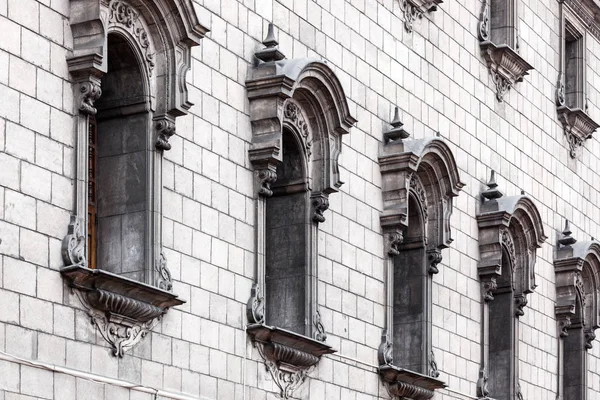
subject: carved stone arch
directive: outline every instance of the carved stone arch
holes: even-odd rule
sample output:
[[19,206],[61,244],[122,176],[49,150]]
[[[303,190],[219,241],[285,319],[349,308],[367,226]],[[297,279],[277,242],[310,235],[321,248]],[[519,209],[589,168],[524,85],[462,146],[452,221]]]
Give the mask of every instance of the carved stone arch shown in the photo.
[[494,198],[484,202],[478,215],[480,259],[478,268],[480,277],[484,282],[501,274],[502,258],[501,244],[508,233],[513,243],[514,251],[514,268],[515,272],[514,281],[515,298],[532,292],[535,288],[535,259],[536,251],[546,239],[540,214],[531,198],[525,195]]
[[69,69],[77,84],[88,82],[98,86],[100,77],[107,71],[107,36],[109,32],[119,30],[123,33],[128,32],[142,50],[146,71],[156,82],[151,85],[155,101],[152,106],[155,120],[159,121],[165,119],[173,125],[175,117],[186,114],[192,104],[188,99],[186,81],[186,74],[190,67],[191,47],[197,45],[209,30],[199,23],[191,0],[71,0],[71,13],[70,20],[74,41],[73,53],[67,58]]
[[250,116],[253,132],[253,138],[249,156],[256,169],[263,169],[270,165],[273,170],[282,157],[280,153],[282,125],[289,103],[300,106],[309,128],[312,165],[312,192],[326,194],[338,191],[342,183],[339,176],[338,158],[341,151],[341,136],[348,133],[356,121],[350,114],[346,96],[340,82],[335,73],[326,63],[313,59],[287,59],[262,63],[251,69],[246,85],[250,102]]
[[381,222],[384,230],[391,229],[395,230],[400,226],[407,227],[408,202],[407,192],[412,189],[413,175],[422,185],[426,201],[427,239],[427,245],[428,251],[438,251],[448,246],[452,241],[450,227],[450,219],[452,211],[452,199],[457,196],[464,185],[460,180],[457,165],[451,150],[441,137],[436,138],[405,140],[385,145],[380,153],[379,160],[382,176],[384,210],[381,217]]
[[[578,322],[582,325],[589,337],[595,336],[594,332],[598,327],[600,320],[598,315],[600,311],[598,305],[600,289],[600,241],[587,241],[559,247],[554,264],[556,276],[556,291],[557,295],[556,312],[558,319],[568,319],[574,324],[576,319],[582,319]],[[583,306],[581,310],[577,308]]]

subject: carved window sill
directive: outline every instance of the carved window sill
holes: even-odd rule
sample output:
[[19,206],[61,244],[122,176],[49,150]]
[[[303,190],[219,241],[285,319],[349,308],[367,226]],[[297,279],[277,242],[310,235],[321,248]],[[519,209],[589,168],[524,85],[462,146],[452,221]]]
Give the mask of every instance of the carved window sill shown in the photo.
[[91,269],[80,266],[63,267],[60,272],[74,289],[88,311],[103,337],[111,344],[115,356],[123,357],[125,351],[132,347],[143,338],[154,325],[158,317],[162,316],[171,307],[186,303],[174,294],[152,286],[99,269]]
[[413,400],[426,400],[432,398],[434,394],[434,390],[446,387],[446,384],[442,381],[432,377],[408,370],[391,365],[379,366],[378,372],[385,384],[390,394],[394,398]]
[[481,41],[480,46],[496,88],[496,96],[499,101],[503,101],[504,94],[517,82],[523,81],[524,76],[528,75],[528,71],[534,68],[526,61],[514,50],[509,46],[505,44],[497,45],[489,41]]
[[247,331],[264,361],[275,382],[281,391],[281,396],[286,399],[303,383],[307,375],[324,354],[331,354],[336,352],[332,347],[323,343],[300,334],[283,329],[262,324],[253,324],[248,326]]
[[559,119],[563,125],[565,133],[570,149],[570,154],[572,158],[575,158],[577,154],[577,149],[583,145],[585,141],[590,138],[595,131],[600,125],[593,120],[585,111],[579,108],[572,109],[567,106],[559,106],[557,109]]

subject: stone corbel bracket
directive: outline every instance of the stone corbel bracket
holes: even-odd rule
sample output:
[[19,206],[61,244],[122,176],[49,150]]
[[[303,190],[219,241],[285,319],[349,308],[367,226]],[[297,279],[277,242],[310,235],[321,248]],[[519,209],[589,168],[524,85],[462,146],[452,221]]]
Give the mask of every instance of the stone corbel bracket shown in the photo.
[[515,83],[523,81],[524,78],[533,67],[526,61],[514,50],[509,46],[505,44],[497,45],[487,40],[480,42],[480,47],[496,88],[496,97],[499,102],[502,102],[507,91],[514,86]]
[[431,399],[434,395],[434,390],[448,386],[441,380],[425,375],[391,365],[383,365],[378,368],[378,372],[382,379],[391,397],[396,400],[426,400]]
[[571,158],[576,158],[578,153],[578,149],[583,146],[586,140],[592,137],[592,135],[600,126],[600,125],[591,118],[583,109],[579,108],[572,109],[565,105],[557,106],[558,117],[562,124],[569,146]]
[[403,14],[404,18],[404,26],[407,32],[411,33],[414,28],[414,24],[416,20],[421,19],[426,12],[432,12],[437,11],[438,7],[444,1],[440,0],[400,0],[400,8]]
[[105,271],[97,269],[91,269],[77,265],[62,268],[60,272],[77,294],[86,308],[92,320],[105,340],[111,345],[114,356],[123,357],[125,352],[139,342],[156,323],[158,319],[171,307],[186,303],[175,295],[167,291]]
[[257,349],[264,361],[266,367],[280,391],[280,396],[284,399],[289,399],[295,390],[302,385],[308,374],[319,361],[322,355],[336,353],[334,349],[320,341],[286,330],[261,324],[252,324],[247,327],[247,331]]

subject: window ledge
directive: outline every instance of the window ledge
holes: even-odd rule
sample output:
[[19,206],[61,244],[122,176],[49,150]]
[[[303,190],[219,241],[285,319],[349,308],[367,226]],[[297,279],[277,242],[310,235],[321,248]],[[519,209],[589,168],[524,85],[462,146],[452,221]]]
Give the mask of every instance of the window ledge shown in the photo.
[[504,94],[517,82],[523,81],[524,76],[528,75],[528,71],[533,69],[533,66],[523,59],[519,53],[518,53],[509,46],[505,44],[497,45],[489,41],[481,41],[480,46],[495,85],[496,85],[496,96],[499,101],[503,101]]
[[99,269],[92,269],[76,265],[62,268],[60,272],[72,288],[77,289],[76,293],[88,311],[93,321],[102,335],[113,348],[114,355],[122,357],[125,351],[132,347],[142,339],[152,328],[159,317],[166,313],[169,308],[186,303],[174,294],[152,286]]
[[331,354],[337,352],[331,346],[319,341],[300,334],[283,329],[262,324],[252,324],[247,327],[247,331],[264,361],[268,370],[281,391],[282,398],[289,398],[294,390],[302,384],[308,374],[324,354]]
[[404,398],[412,400],[426,400],[432,398],[434,394],[434,390],[446,387],[446,384],[442,381],[432,377],[405,369],[397,367],[393,365],[384,365],[379,367],[378,372],[385,384],[389,392],[392,397]]
[[595,131],[600,125],[593,120],[583,109],[579,108],[572,109],[567,106],[559,106],[557,109],[559,119],[563,125],[565,133],[570,149],[570,154],[572,158],[576,158],[578,148],[582,146],[586,140],[590,138]]

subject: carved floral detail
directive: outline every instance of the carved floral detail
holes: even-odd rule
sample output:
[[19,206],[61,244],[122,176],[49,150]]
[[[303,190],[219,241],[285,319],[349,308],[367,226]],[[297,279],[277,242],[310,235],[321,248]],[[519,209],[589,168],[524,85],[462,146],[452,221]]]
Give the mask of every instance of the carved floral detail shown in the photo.
[[585,348],[589,350],[592,349],[593,345],[593,341],[595,340],[596,336],[595,332],[592,330],[586,330],[584,333],[585,344]]
[[97,109],[94,106],[94,102],[100,98],[102,91],[100,85],[96,83],[92,82],[82,82],[79,86],[80,97],[80,101],[79,110],[84,114],[90,115],[94,115],[97,113]]
[[440,375],[435,357],[433,350],[432,350],[430,354],[430,359],[429,363],[430,367],[430,374],[429,374],[431,377],[438,378]]
[[258,180],[259,189],[258,190],[258,195],[264,197],[269,197],[273,195],[273,191],[271,189],[271,184],[277,180],[277,175],[275,171],[270,169],[260,169],[255,171],[255,175]]
[[512,84],[509,80],[502,76],[496,71],[492,70],[491,73],[492,80],[495,86],[496,90],[496,97],[499,102],[502,102],[505,94],[509,91],[512,86]]
[[393,365],[393,344],[389,337],[387,329],[383,331],[381,338],[381,343],[378,349],[378,359],[379,365]]
[[479,399],[483,400],[487,400],[489,395],[488,382],[489,377],[488,376],[487,370],[485,367],[481,367],[479,371],[479,376],[476,387],[477,389],[477,395]]
[[519,317],[524,315],[524,307],[527,305],[528,301],[525,295],[523,294],[518,294],[520,295],[516,295],[514,299],[516,307],[515,314],[518,318]]
[[329,201],[327,197],[323,195],[318,195],[312,198],[312,204],[314,211],[312,219],[314,222],[321,223],[325,221],[324,213],[329,207]]
[[564,74],[561,72],[558,79],[557,83],[556,94],[556,102],[558,106],[564,106],[566,101],[565,88],[564,78]]
[[397,230],[387,235],[388,240],[387,241],[388,249],[387,254],[391,256],[395,256],[400,254],[399,246],[400,246],[403,241],[403,235],[401,231]]
[[425,190],[420,180],[416,174],[411,174],[409,178],[410,182],[409,186],[412,192],[416,195],[419,202],[422,208],[424,219],[427,220],[428,218],[428,213],[427,198]]
[[489,31],[490,27],[489,14],[489,5],[487,1],[485,1],[483,9],[480,15],[480,20],[478,24],[479,39],[485,41],[489,40]]
[[500,232],[501,242],[508,252],[509,258],[511,265],[511,269],[512,267],[513,271],[517,264],[516,259],[516,252],[514,242],[510,233],[507,229],[502,229]]
[[493,277],[481,282],[481,284],[482,296],[485,302],[488,302],[494,300],[493,291],[497,290],[497,283],[496,278]]
[[160,150],[170,150],[172,147],[169,142],[169,138],[174,135],[176,131],[174,122],[167,119],[162,119],[157,121],[155,126],[157,134],[157,139],[155,147]]
[[312,141],[309,137],[309,132],[308,125],[300,107],[295,103],[291,101],[288,101],[285,106],[284,113],[285,120],[291,123],[303,137],[308,157],[312,156],[311,155]]
[[316,330],[315,333],[315,338],[319,341],[323,342],[327,340],[327,335],[323,324],[321,318],[320,312],[317,310],[314,317],[314,325]]
[[571,325],[571,321],[570,317],[566,316],[564,316],[558,319],[558,321],[559,337],[563,338],[568,336],[568,329]]
[[150,77],[155,66],[154,57],[155,55],[152,49],[149,37],[141,21],[139,13],[135,9],[125,2],[120,0],[113,0],[109,6],[109,22],[120,25],[130,31],[136,39],[143,50]]
[[265,319],[264,312],[264,299],[261,294],[259,285],[256,283],[254,283],[251,290],[251,295],[247,303],[246,312],[249,323],[264,323]]
[[63,240],[61,249],[64,265],[69,266],[77,265],[86,267],[87,263],[85,251],[86,241],[85,233],[82,228],[83,227],[81,219],[75,215],[71,215],[70,221],[67,234]]
[[173,282],[171,274],[167,266],[167,261],[165,255],[161,252],[155,267],[158,273],[156,281],[156,285],[161,289],[167,291],[172,292],[173,286]]
[[575,287],[580,298],[583,311],[585,310],[586,300],[585,286],[580,272],[575,273]]
[[436,274],[439,272],[438,265],[442,260],[442,255],[441,250],[437,249],[432,249],[434,250],[428,250],[427,252],[429,265],[428,268],[428,273],[432,274]]
[[413,4],[407,0],[401,0],[400,5],[401,3],[401,9],[403,13],[404,17],[404,24],[406,31],[410,33],[413,31],[414,23],[417,19],[421,19],[424,13],[421,9]]

